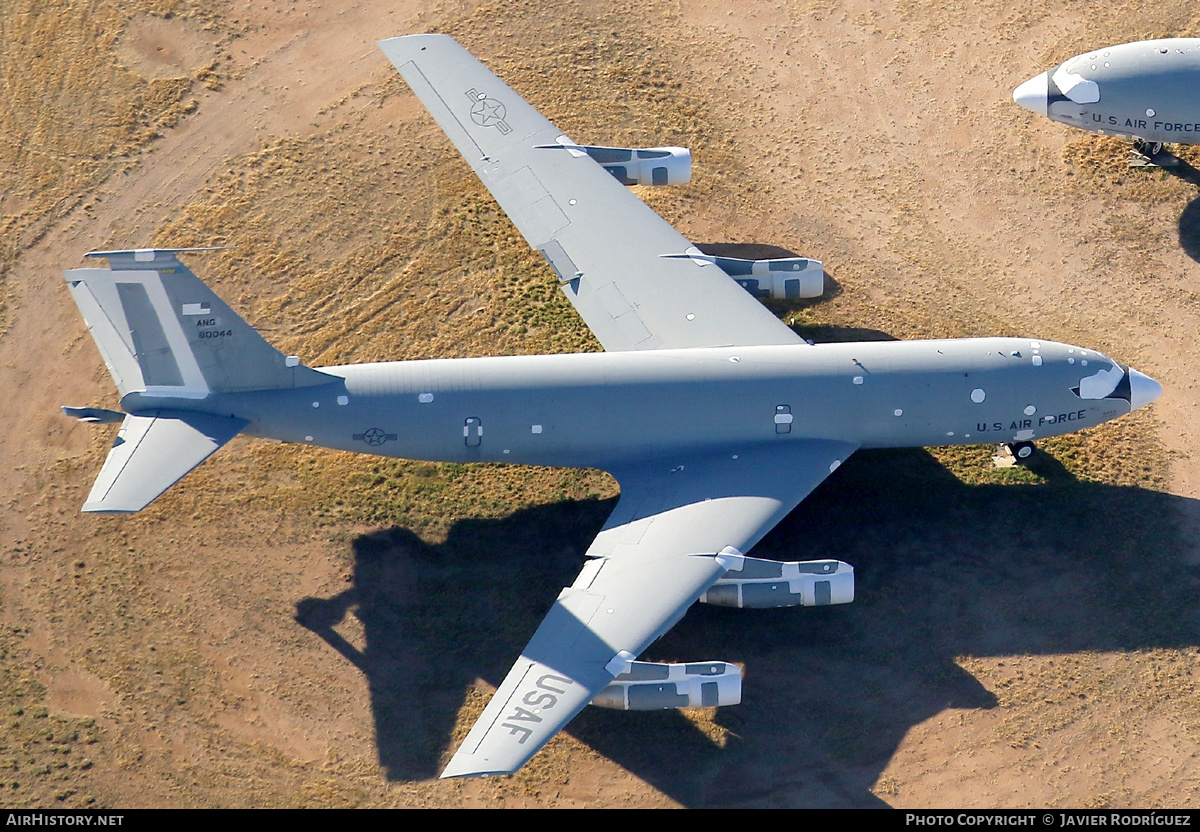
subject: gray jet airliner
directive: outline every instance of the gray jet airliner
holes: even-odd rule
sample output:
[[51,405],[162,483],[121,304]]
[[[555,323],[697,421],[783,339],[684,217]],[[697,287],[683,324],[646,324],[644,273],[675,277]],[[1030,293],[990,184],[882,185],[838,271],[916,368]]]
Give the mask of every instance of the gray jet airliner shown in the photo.
[[741,668],[722,662],[663,664],[635,660],[698,600],[737,608],[840,604],[853,600],[853,569],[837,560],[780,563],[746,555],[757,542],[857,449],[1006,442],[1023,458],[1035,441],[1099,424],[1153,401],[1162,390],[1151,378],[1091,350],[1038,339],[1005,338],[809,345],[751,295],[801,296],[819,291],[820,264],[802,258],[750,261],[704,255],[627,189],[627,183],[669,184],[689,177],[690,155],[682,148],[627,149],[576,145],[448,36],[420,35],[382,41],[380,46],[531,245],[545,255],[564,292],[605,348],[604,353],[432,360],[311,368],[275,350],[180,261],[181,248],[93,252],[110,266],[66,271],[66,280],[120,393],[121,412],[90,408],[64,408],[84,422],[122,422],[116,441],[82,510],[92,512],[138,512],[238,432],[289,442],[410,459],[600,468],[620,483],[620,502],[590,546],[578,579],[563,591],[441,776],[514,773],[588,703],[627,710],[720,705],[741,701]]
[[1012,96],[1017,104],[1059,122],[1106,135],[1134,139],[1137,151],[1152,156],[1167,142],[1200,144],[1200,38],[1181,38],[1145,41],[1109,47],[1075,56],[1053,69],[1033,77],[1017,87]]

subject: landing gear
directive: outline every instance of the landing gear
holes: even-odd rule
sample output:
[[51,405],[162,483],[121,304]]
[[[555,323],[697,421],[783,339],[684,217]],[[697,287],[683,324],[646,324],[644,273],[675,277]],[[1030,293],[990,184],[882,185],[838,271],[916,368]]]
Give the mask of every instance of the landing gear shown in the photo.
[[1133,146],[1134,151],[1144,156],[1148,159],[1151,159],[1163,150],[1163,142],[1151,142],[1141,139],[1134,139]]
[[1134,139],[1133,145],[1130,152],[1130,167],[1177,167],[1180,160],[1170,152],[1165,150],[1163,142],[1151,142],[1141,139]]
[[1036,450],[1036,445],[1029,441],[1006,443],[997,445],[992,460],[994,465],[1001,468],[1027,464],[1031,461]]
[[1036,447],[1034,443],[1029,441],[1012,443],[1007,446],[1011,454],[1018,464],[1024,464],[1028,462],[1034,454]]

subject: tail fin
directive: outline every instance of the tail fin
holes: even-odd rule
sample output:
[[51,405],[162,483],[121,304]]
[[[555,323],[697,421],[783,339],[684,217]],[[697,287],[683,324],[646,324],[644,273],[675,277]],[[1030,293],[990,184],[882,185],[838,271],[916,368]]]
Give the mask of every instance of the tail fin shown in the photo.
[[[86,268],[63,273],[123,400],[132,392],[159,399],[204,399],[212,394],[305,387],[335,382],[335,378],[307,367],[276,350],[179,261],[176,255],[189,249],[89,252],[88,257],[108,257],[110,269]],[[243,419],[193,411],[190,406],[180,410],[157,410],[125,414],[118,436],[83,508],[85,512],[134,512],[143,508],[248,425]],[[94,408],[63,408],[67,414],[94,423],[119,419],[121,414]]]
[[122,397],[134,391],[160,397],[200,399],[214,393],[302,387],[328,383],[335,379],[300,364],[297,358],[285,356],[269,344],[177,259],[177,253],[205,249],[149,249],[91,252],[85,256],[108,258],[110,269],[89,268],[66,271],[65,278]]

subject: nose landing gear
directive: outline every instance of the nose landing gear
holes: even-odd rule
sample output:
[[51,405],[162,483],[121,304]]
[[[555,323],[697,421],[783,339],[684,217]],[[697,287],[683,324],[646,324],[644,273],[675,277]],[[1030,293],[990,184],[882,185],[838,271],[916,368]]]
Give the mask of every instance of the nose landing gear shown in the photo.
[[998,444],[992,459],[995,467],[1011,467],[1015,465],[1025,465],[1032,459],[1036,450],[1036,444],[1030,441],[1017,442]]
[[1009,451],[1019,464],[1027,462],[1033,455],[1036,450],[1035,443],[1028,441],[1009,444],[1007,447]]
[[1165,149],[1162,142],[1150,142],[1140,139],[1135,139],[1130,152],[1130,167],[1161,167],[1168,168],[1179,167],[1180,159]]

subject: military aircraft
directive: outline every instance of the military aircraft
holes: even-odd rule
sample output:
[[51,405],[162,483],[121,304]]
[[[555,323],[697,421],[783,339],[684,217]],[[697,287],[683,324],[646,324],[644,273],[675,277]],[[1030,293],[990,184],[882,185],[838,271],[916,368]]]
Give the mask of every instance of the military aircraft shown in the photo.
[[1165,142],[1200,143],[1200,38],[1179,38],[1137,42],[1104,48],[1075,56],[1055,68],[1025,81],[1012,93],[1016,104],[1059,122],[1106,135],[1134,139],[1136,151],[1150,157],[1157,153]]
[[418,35],[381,41],[381,47],[530,244],[544,255],[566,295],[606,350],[601,353],[408,361],[313,368],[275,350],[181,262],[182,248],[91,252],[110,267],[67,270],[65,278],[119,391],[122,412],[93,408],[63,408],[85,422],[120,421],[122,427],[82,510],[90,512],[137,512],[239,432],[295,443],[411,459],[599,468],[619,482],[620,501],[589,547],[580,575],[558,598],[441,776],[514,773],[588,703],[627,710],[722,705],[740,702],[742,670],[719,660],[674,665],[635,660],[697,601],[744,608],[840,604],[853,600],[853,569],[837,560],[780,563],[746,555],[757,542],[857,449],[1004,442],[1025,458],[1035,441],[1099,424],[1153,401],[1162,392],[1158,382],[1095,351],[1034,338],[998,338],[810,345],[772,314],[752,294],[800,295],[815,290],[815,260],[748,261],[704,255],[625,187],[630,180],[668,183],[686,178],[688,151],[584,146],[572,141],[448,36]]

